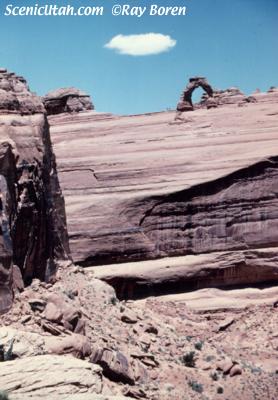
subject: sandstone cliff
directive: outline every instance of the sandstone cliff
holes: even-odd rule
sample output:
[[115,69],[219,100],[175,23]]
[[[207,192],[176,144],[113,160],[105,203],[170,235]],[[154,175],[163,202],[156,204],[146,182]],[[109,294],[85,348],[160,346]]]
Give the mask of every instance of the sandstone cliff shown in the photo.
[[[278,239],[277,165],[278,143],[277,128],[278,124],[277,91],[273,88],[267,93],[254,93],[255,102],[242,102],[243,95],[237,90],[223,91],[221,107],[213,109],[198,109],[185,115],[184,120],[174,122],[174,113],[168,112],[126,117],[89,112],[74,115],[64,114],[50,117],[51,133],[57,155],[59,174],[66,202],[71,250],[74,260],[84,266],[97,265],[149,259],[215,252],[232,252],[235,258],[238,251],[276,247]],[[234,278],[213,280],[213,273],[208,278],[219,285],[248,283],[244,269],[238,265]],[[277,280],[277,263],[269,253],[273,263],[271,277],[256,267],[256,282]],[[169,279],[175,273],[169,269]],[[122,271],[124,276],[126,266],[122,265]]]
[[57,175],[55,157],[52,150],[48,124],[44,107],[39,97],[30,92],[25,80],[1,68],[0,73],[0,167],[1,189],[1,222],[2,226],[1,243],[0,312],[6,309],[11,305],[12,295],[11,289],[12,281],[12,271],[19,268],[25,283],[30,283],[33,278],[37,278],[48,281],[55,272],[56,267],[55,263],[57,259],[69,257],[69,253],[64,202]]

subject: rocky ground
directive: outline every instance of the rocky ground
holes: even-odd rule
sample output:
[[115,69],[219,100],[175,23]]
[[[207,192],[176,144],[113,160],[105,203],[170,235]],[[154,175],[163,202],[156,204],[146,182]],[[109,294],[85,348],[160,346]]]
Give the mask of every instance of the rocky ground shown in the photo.
[[[240,397],[244,399],[276,399],[278,388],[278,365],[277,358],[278,342],[277,325],[278,321],[277,304],[278,288],[253,290],[222,291],[214,292],[210,289],[177,296],[152,297],[138,301],[118,301],[112,287],[94,277],[93,271],[64,263],[58,271],[57,280],[54,284],[46,284],[34,279],[32,286],[17,294],[13,309],[1,318],[0,339],[6,354],[15,360],[1,363],[0,387],[12,392],[11,399],[47,398],[62,399],[103,399],[97,393],[101,394],[106,399],[117,396],[158,400],[175,399],[234,399]],[[233,308],[222,299],[232,298],[233,294],[237,299],[237,304],[232,300]],[[252,299],[260,296],[262,300],[256,304]],[[210,301],[214,293],[214,302]]]

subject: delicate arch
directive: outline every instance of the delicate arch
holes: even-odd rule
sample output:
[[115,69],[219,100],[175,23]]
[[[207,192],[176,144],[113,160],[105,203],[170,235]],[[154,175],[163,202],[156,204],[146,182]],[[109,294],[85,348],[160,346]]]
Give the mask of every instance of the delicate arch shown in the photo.
[[192,94],[197,87],[202,87],[204,91],[208,94],[209,97],[213,97],[213,90],[212,88],[204,77],[193,77],[189,79],[189,82],[182,94],[179,102],[177,106],[177,111],[181,112],[188,111],[193,111],[194,107],[192,101]]

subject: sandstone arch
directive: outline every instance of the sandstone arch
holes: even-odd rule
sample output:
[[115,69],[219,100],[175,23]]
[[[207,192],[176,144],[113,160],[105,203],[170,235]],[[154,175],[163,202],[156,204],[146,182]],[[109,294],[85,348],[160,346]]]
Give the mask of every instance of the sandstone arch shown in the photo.
[[[181,112],[192,111],[194,110],[193,102],[192,101],[192,95],[195,89],[199,88],[200,87],[208,94],[209,98],[212,98],[214,93],[212,88],[207,81],[205,77],[193,77],[189,79],[189,82],[184,90],[182,94],[179,102],[177,106],[177,112]],[[213,105],[216,106],[216,104]]]

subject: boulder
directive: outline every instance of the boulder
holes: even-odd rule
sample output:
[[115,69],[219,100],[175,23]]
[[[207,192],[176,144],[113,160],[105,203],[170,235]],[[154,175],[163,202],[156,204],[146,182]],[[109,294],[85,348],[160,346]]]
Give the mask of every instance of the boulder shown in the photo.
[[101,366],[103,370],[103,375],[112,380],[116,382],[128,383],[132,385],[135,384],[135,380],[133,372],[130,363],[129,359],[123,353],[106,348],[94,348],[92,352],[90,360],[92,363],[97,364]]
[[234,365],[234,363],[231,359],[227,358],[223,360],[218,362],[216,366],[217,369],[221,371],[223,371],[224,374],[228,374],[230,372]]
[[236,364],[230,369],[229,374],[232,377],[237,375],[241,375],[242,373],[242,368],[237,364]]
[[77,113],[82,111],[93,110],[94,107],[91,101],[90,96],[78,89],[72,87],[70,88],[64,88],[55,90],[50,92],[43,97],[43,102],[48,115],[58,114],[65,113]]
[[58,323],[62,321],[63,315],[62,311],[53,303],[52,302],[48,302],[45,308],[44,313],[43,315],[45,319],[52,322],[56,322]]
[[68,299],[66,295],[62,294],[53,293],[47,295],[45,299],[47,305],[44,314],[41,316],[49,321],[54,322],[60,323],[68,330],[77,333],[84,333],[85,325],[85,321],[82,320],[82,314],[79,308]]
[[62,338],[52,338],[52,337],[47,340],[46,347],[47,352],[59,355],[62,354],[71,354],[78,358],[83,359],[91,354],[91,348],[89,340],[85,336],[77,334],[73,334]]

